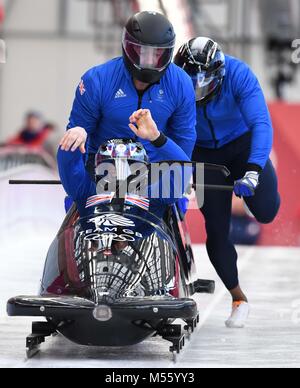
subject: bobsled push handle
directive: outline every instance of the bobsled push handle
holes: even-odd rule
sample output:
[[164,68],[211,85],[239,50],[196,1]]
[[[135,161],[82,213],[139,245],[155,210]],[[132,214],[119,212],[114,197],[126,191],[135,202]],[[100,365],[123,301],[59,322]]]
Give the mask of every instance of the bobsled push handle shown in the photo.
[[190,166],[194,167],[198,164],[200,164],[204,166],[204,170],[209,171],[214,171],[222,173],[225,177],[229,177],[231,174],[231,173],[227,167],[223,165],[220,165],[208,163],[192,162],[194,161],[188,162],[178,161],[174,160],[166,161],[158,162],[158,164],[170,164],[170,165],[174,164],[178,164],[183,166]]
[[220,185],[200,184],[196,184],[198,185],[193,184],[192,187],[194,190],[202,188],[206,190],[213,191],[229,191],[233,192],[234,188],[234,186],[230,185]]
[[12,185],[61,185],[61,181],[57,180],[9,180],[9,184]]
[[231,173],[227,167],[222,165],[218,165],[214,164],[204,163],[204,169],[208,171],[214,171],[221,172],[225,177],[229,177],[231,174]]
[[[9,180],[9,185],[61,185],[61,180]],[[220,172],[226,177],[230,176],[230,172],[226,166],[218,165],[214,164],[204,163],[204,169],[209,171],[213,171]],[[208,190],[219,190],[232,191],[234,186],[208,185],[204,185],[204,188]],[[161,163],[165,163],[172,164],[177,163],[183,165],[195,165],[195,162],[188,162],[176,161],[165,161]],[[193,185],[193,188],[196,189],[196,185]]]

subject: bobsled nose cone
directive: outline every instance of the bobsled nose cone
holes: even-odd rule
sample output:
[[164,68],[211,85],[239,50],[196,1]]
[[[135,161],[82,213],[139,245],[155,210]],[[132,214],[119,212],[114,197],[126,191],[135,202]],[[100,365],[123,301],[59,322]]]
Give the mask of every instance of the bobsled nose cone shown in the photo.
[[93,310],[93,314],[94,318],[98,321],[103,322],[109,321],[112,317],[112,311],[110,307],[106,305],[99,305]]

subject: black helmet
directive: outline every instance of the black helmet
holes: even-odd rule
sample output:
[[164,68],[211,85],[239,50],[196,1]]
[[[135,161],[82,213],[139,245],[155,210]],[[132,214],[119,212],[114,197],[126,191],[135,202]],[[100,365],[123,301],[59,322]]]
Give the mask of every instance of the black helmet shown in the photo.
[[199,102],[204,103],[210,100],[219,92],[225,75],[225,56],[219,45],[211,39],[203,37],[199,37],[191,40],[180,48],[174,60],[174,63],[185,70],[191,77],[194,84],[196,96],[196,101]]
[[172,60],[176,37],[173,26],[165,16],[155,12],[141,12],[131,17],[128,21],[124,29],[122,42],[124,62],[132,77],[142,82],[151,84],[159,82],[170,64]]

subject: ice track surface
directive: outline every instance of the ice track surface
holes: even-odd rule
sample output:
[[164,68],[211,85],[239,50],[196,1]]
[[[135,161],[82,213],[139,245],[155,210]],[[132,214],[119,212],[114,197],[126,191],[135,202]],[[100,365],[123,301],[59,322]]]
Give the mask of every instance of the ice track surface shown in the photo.
[[[0,367],[20,367],[24,368],[43,367],[114,367],[137,368],[156,367],[161,368],[188,367],[300,367],[300,249],[272,248],[239,248],[241,279],[251,301],[252,309],[248,327],[244,330],[229,330],[223,325],[230,311],[230,299],[214,273],[208,260],[204,247],[194,246],[198,267],[199,277],[217,279],[216,295],[198,297],[201,324],[179,357],[177,364],[173,364],[171,355],[168,351],[169,343],[157,338],[151,339],[137,346],[124,348],[91,348],[74,345],[60,336],[46,339],[46,343],[42,345],[41,351],[34,359],[25,360],[25,338],[30,333],[32,319],[22,318],[10,318],[6,316],[6,302],[10,297],[22,294],[33,295],[37,291],[47,249],[59,227],[63,216],[62,200],[63,194],[60,188],[35,189],[33,194],[32,188],[9,188],[1,181],[1,209],[5,214],[0,223]],[[34,216],[32,212],[32,199],[39,202],[38,208],[40,216]],[[10,203],[3,201],[10,189]],[[16,207],[24,210],[19,217],[15,212]],[[37,177],[27,175],[31,180]]]

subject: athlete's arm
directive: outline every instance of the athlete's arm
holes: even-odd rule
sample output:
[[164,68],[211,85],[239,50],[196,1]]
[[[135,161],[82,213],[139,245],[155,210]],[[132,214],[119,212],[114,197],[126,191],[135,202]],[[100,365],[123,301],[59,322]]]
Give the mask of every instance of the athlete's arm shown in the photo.
[[153,158],[151,158],[151,162],[173,161],[171,160],[186,162],[190,162],[191,160],[180,146],[176,144],[173,140],[164,135],[159,131],[157,126],[151,115],[151,111],[147,109],[141,109],[138,111],[134,112],[129,119],[130,123],[129,126],[135,135],[144,140],[148,140],[150,142],[145,145],[147,149],[147,153],[153,155]]
[[73,150],[79,148],[82,153],[85,153],[86,132],[89,135],[97,129],[97,124],[101,116],[100,100],[101,87],[98,74],[97,74],[95,68],[88,71],[82,78],[78,87],[77,86],[76,94],[67,128],[67,132],[63,140],[62,145],[65,151]]
[[64,188],[67,194],[75,201],[86,200],[90,196],[95,195],[96,191],[96,186],[90,177],[86,170],[81,152],[77,149],[74,151],[64,151],[60,145],[57,155],[58,166],[60,178]]
[[186,154],[191,159],[197,137],[196,132],[196,113],[195,94],[192,82],[189,76],[183,71],[182,72],[177,93],[174,97],[177,101],[177,106],[175,111],[169,120],[166,135],[176,143]]
[[269,158],[273,142],[273,128],[269,112],[262,89],[256,77],[249,67],[242,62],[233,75],[232,82],[234,93],[245,121],[247,125],[252,132],[252,146],[249,161],[248,171],[256,171],[260,172],[265,167],[266,163]]
[[155,177],[155,172],[153,168],[161,169],[161,176],[157,174],[158,180],[150,185],[148,194],[149,198],[154,199],[165,205],[169,205],[174,203],[181,199],[184,192],[190,181],[192,174],[192,166],[184,167],[175,163],[172,167],[166,164],[163,169],[158,163],[156,168],[154,162],[172,161],[173,160],[185,162],[187,163],[191,161],[181,147],[177,145],[174,141],[160,133],[153,119],[149,110],[146,109],[135,112],[130,118],[130,122],[129,126],[136,135],[141,139],[151,141],[145,146],[148,154],[152,154],[152,168],[151,175]]

